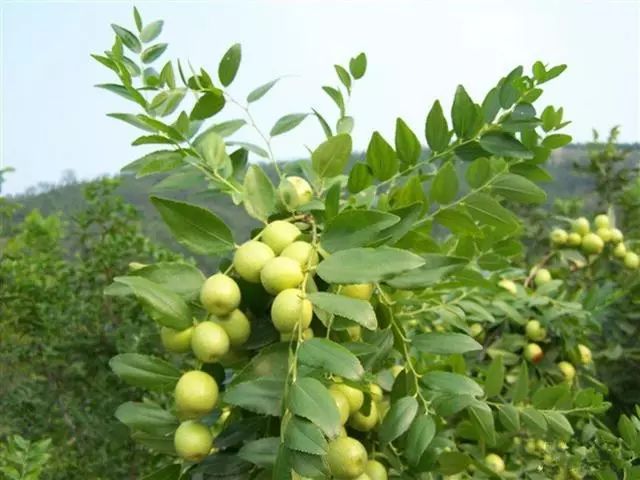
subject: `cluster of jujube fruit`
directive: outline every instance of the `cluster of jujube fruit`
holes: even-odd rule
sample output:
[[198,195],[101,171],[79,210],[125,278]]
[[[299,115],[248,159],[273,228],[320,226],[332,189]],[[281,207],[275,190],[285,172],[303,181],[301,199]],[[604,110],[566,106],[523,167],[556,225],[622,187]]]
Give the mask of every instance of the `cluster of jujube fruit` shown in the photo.
[[637,269],[640,265],[640,258],[637,253],[629,250],[624,242],[624,233],[613,225],[609,216],[605,214],[599,214],[594,219],[593,224],[595,232],[591,230],[591,225],[588,219],[583,216],[572,221],[572,231],[570,232],[560,228],[555,228],[550,235],[551,244],[558,248],[579,248],[585,253],[589,255],[600,255],[609,243],[612,247],[612,252],[615,257],[621,259],[626,267],[630,269]]
[[[240,307],[242,296],[241,288],[230,273],[232,271],[245,282],[255,284],[260,283],[266,292],[274,297],[270,309],[271,320],[282,341],[304,341],[315,336],[311,327],[313,307],[306,295],[306,286],[312,279],[319,260],[318,245],[313,237],[311,243],[300,239],[304,233],[289,220],[275,220],[267,225],[258,235],[236,248],[231,266],[224,272],[218,272],[206,279],[200,291],[200,303],[208,314],[208,318],[182,331],[162,327],[161,337],[164,347],[175,354],[191,351],[201,363],[232,362],[237,349],[247,342],[251,334],[251,323]],[[219,388],[215,379],[205,371],[192,370],[183,374],[176,385],[174,395],[176,412],[182,421],[174,435],[174,443],[177,454],[185,460],[198,462],[210,453],[214,439],[211,429],[199,420],[213,411],[218,402]],[[329,390],[338,410],[342,424],[361,432],[371,431],[380,421],[389,406],[378,384],[370,384],[371,403],[365,414],[363,406],[365,401],[363,392],[342,382],[339,377]],[[342,479],[382,480],[387,478],[386,468],[379,462],[368,459],[365,447],[357,440],[348,436],[343,427],[341,436],[330,444],[328,450],[328,464],[334,477]],[[279,190],[286,193],[286,202],[300,206],[310,201],[313,195],[310,185],[301,177],[288,177],[286,187]],[[336,291],[342,295],[369,301],[375,289],[372,284],[339,285]],[[360,325],[352,325],[344,329],[351,339],[360,338]],[[402,370],[399,366],[392,371],[396,375]]]

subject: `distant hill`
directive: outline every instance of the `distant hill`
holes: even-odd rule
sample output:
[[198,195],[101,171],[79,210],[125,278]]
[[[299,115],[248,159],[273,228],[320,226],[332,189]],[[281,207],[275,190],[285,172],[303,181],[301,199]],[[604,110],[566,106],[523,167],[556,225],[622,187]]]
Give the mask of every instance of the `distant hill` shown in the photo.
[[[63,217],[70,219],[82,207],[83,197],[82,191],[87,182],[76,182],[68,178],[64,184],[40,186],[40,191],[10,197],[22,205],[14,220],[19,221],[32,209],[39,209],[44,215],[62,211]],[[137,179],[130,175],[121,175],[121,185],[118,192],[122,196],[140,212],[145,234],[158,243],[188,253],[175,242],[168,230],[161,221],[158,214],[147,198],[163,179],[163,176],[151,176]],[[548,192],[550,201],[557,197],[573,197],[578,196],[588,199],[594,186],[584,177],[577,176],[573,171],[572,166],[574,162],[583,163],[587,157],[586,147],[582,145],[573,145],[556,152],[545,166],[555,180],[541,185]],[[237,242],[247,237],[251,229],[259,224],[241,210],[234,207],[228,196],[211,193],[206,189],[206,185],[203,181],[187,190],[192,192],[186,200],[199,204],[216,212],[237,234]],[[636,147],[631,161],[637,161],[640,157],[640,149]],[[156,194],[176,197],[175,191],[165,192],[157,191]],[[271,166],[264,165],[265,169],[272,178],[276,177]],[[205,266],[213,265],[206,259],[199,259]]]

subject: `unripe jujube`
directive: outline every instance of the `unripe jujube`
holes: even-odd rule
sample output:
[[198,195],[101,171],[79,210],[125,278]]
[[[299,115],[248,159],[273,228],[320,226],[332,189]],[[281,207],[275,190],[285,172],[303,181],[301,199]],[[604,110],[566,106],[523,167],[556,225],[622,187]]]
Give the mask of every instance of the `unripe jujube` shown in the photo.
[[184,422],[179,425],[174,434],[174,444],[176,452],[183,459],[193,462],[198,462],[207,456],[211,449],[213,441],[212,435],[208,427],[198,422],[189,420]]
[[583,236],[590,232],[590,224],[588,220],[584,216],[574,220],[572,226],[573,231]]
[[175,330],[171,328],[163,326],[160,331],[161,341],[166,350],[175,353],[185,353],[189,351],[191,347],[191,339],[193,331],[193,327],[190,327],[184,330]]
[[217,402],[219,390],[216,382],[213,377],[206,373],[198,370],[193,370],[183,374],[177,382],[174,392],[174,396],[176,409],[181,418],[199,418],[211,412],[214,408]]
[[487,467],[491,470],[496,473],[501,473],[505,471],[505,465],[504,461],[501,457],[493,453],[489,453],[485,458],[485,463]]
[[631,252],[627,252],[624,258],[624,266],[630,269],[637,269],[640,265],[640,258],[637,253]]
[[200,298],[202,304],[206,310],[215,315],[227,315],[239,306],[241,298],[241,292],[236,282],[230,277],[222,273],[217,273],[208,278],[204,283],[201,289]]
[[310,270],[314,270],[319,261],[318,253],[310,243],[302,241],[295,241],[284,249],[281,254],[281,257],[285,257],[290,258],[298,262],[302,270],[303,271]]
[[528,338],[534,341],[541,341],[545,339],[546,335],[546,328],[542,327],[539,321],[535,320],[531,320],[527,322],[525,329]]
[[587,365],[591,363],[592,361],[592,353],[590,349],[590,348],[583,344],[578,344],[578,348],[580,355],[580,359],[581,363]]
[[205,321],[198,324],[194,329],[191,341],[191,347],[196,357],[201,361],[205,363],[212,363],[217,361],[229,351],[230,347],[230,340],[228,335],[222,326],[210,321]]
[[373,284],[350,284],[348,285],[343,285],[340,290],[340,294],[356,299],[367,300],[371,298],[374,288]]
[[580,246],[582,242],[582,237],[579,233],[575,232],[572,232],[568,234],[568,235],[566,244],[573,247]]
[[375,460],[369,460],[366,465],[365,469],[365,473],[368,475],[371,480],[387,480],[388,476],[387,471],[383,464]]
[[303,279],[303,273],[298,262],[290,258],[284,257],[275,257],[267,262],[262,269],[260,276],[262,284],[266,291],[272,294],[276,294],[287,289],[298,287]]
[[276,256],[273,250],[265,243],[253,240],[251,240],[238,247],[234,255],[233,262],[233,266],[238,275],[248,282],[257,283],[260,281],[260,273],[265,264],[270,260]]
[[610,239],[612,243],[617,244],[623,241],[624,237],[623,233],[618,229],[617,228],[613,228],[609,230],[611,234],[611,239]]
[[552,279],[550,272],[547,269],[543,268],[539,268],[536,272],[534,278],[535,285],[539,287],[550,282]]
[[263,231],[262,234],[261,240],[269,246],[277,256],[285,249],[285,248],[296,240],[301,233],[299,229],[294,225],[288,222],[280,220],[277,220],[267,225]]
[[596,229],[604,228],[608,228],[610,225],[610,220],[607,214],[600,214],[595,217],[594,222]]
[[240,309],[236,309],[226,316],[218,317],[213,321],[222,327],[228,336],[231,348],[236,348],[244,344],[248,339],[251,333],[251,325],[246,315]]
[[568,238],[568,234],[565,230],[558,228],[556,228],[551,232],[550,237],[552,244],[559,246],[563,245],[567,242]]
[[349,426],[358,431],[363,432],[371,431],[377,424],[379,420],[379,416],[376,403],[372,401],[370,404],[370,408],[368,413],[364,413],[362,409],[356,412],[351,414],[349,421]]
[[279,293],[274,300],[271,309],[271,318],[274,325],[277,330],[282,333],[291,333],[299,323],[299,328],[304,329],[308,328],[311,322],[313,313],[312,305],[310,301],[303,297],[303,292],[298,289],[286,289]]
[[557,365],[564,377],[566,382],[570,383],[574,380],[576,373],[575,367],[570,363],[566,361],[561,361]]
[[357,440],[350,437],[340,437],[329,443],[327,451],[327,460],[330,472],[336,479],[354,479],[361,475],[365,472],[366,464],[368,460],[368,456],[365,447]]
[[601,237],[593,233],[587,233],[582,240],[582,248],[586,253],[591,254],[597,254],[601,253],[604,247],[604,242]]
[[350,414],[352,414],[360,410],[364,402],[364,396],[363,392],[355,388],[350,386],[343,383],[336,383],[330,386],[330,390],[336,390],[342,393],[346,397],[349,404]]

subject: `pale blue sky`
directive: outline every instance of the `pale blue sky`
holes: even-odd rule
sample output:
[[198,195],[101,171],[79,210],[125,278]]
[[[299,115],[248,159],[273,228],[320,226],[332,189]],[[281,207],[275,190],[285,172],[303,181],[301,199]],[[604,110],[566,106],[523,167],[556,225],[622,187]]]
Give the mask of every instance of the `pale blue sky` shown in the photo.
[[[567,130],[579,141],[589,140],[592,128],[605,129],[620,123],[623,141],[640,141],[639,109],[640,9],[638,1],[517,0],[501,1],[302,0],[276,1],[221,0],[205,2],[136,2],[145,21],[166,20],[162,39],[171,45],[163,58],[182,58],[215,73],[219,58],[233,42],[243,43],[243,61],[232,90],[239,99],[256,86],[284,74],[292,74],[255,106],[255,117],[266,132],[281,115],[317,107],[334,119],[334,108],[319,89],[322,84],[336,84],[332,64],[346,63],[353,54],[365,50],[370,61],[367,75],[357,83],[349,110],[356,119],[355,146],[364,149],[373,130],[379,130],[391,140],[396,116],[401,116],[421,135],[426,113],[436,97],[448,105],[457,83],[463,83],[476,100],[516,64],[528,67],[538,58],[550,64],[568,63],[567,73],[549,85],[542,102],[565,106],[566,116],[574,122]],[[106,117],[106,112],[135,112],[134,105],[110,93],[93,88],[94,84],[113,81],[111,73],[88,57],[91,52],[101,51],[112,44],[111,22],[132,28],[131,1],[95,2],[1,2],[2,14],[2,90],[1,163],[17,168],[3,187],[6,193],[16,193],[40,181],[57,181],[64,169],[73,169],[81,179],[115,171],[146,151],[129,145],[137,133],[136,129]],[[280,159],[305,155],[305,145],[314,147],[323,136],[314,119],[308,119],[300,128],[273,141],[275,152]],[[241,130],[237,137],[255,140],[253,133]],[[226,118],[238,117],[240,112],[228,111]]]

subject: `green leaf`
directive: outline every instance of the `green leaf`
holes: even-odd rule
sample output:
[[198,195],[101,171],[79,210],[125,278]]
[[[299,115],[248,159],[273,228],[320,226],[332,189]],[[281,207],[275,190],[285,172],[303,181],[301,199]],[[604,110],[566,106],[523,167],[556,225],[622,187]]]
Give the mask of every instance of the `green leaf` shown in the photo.
[[275,465],[279,447],[280,445],[280,437],[267,437],[248,442],[238,451],[237,456],[242,459],[261,467],[270,467]]
[[313,424],[297,417],[293,417],[287,422],[284,437],[285,445],[290,449],[314,455],[322,455],[326,454],[328,445],[321,430]]
[[366,245],[378,238],[380,232],[389,227],[399,222],[400,218],[389,213],[375,210],[348,210],[340,213],[328,224],[321,238],[322,247],[329,252],[333,252],[337,251]]
[[499,355],[494,358],[487,371],[484,387],[485,392],[488,398],[499,395],[503,387],[505,372],[502,356]]
[[269,156],[268,152],[262,148],[252,143],[247,142],[235,141],[230,141],[226,143],[230,146],[236,146],[240,147],[257,155],[264,158],[268,158]]
[[373,174],[378,180],[383,181],[387,180],[393,176],[398,170],[398,160],[394,150],[377,131],[372,134],[366,153],[366,160]]
[[495,445],[496,441],[496,435],[493,415],[491,409],[485,402],[475,401],[467,408],[471,421],[477,427],[478,432],[489,446]]
[[332,129],[331,128],[325,119],[317,110],[313,109],[312,110],[314,115],[317,119],[320,124],[325,135],[327,139],[331,138],[333,135]]
[[[347,349],[341,345],[327,339],[319,338],[313,338],[302,343],[298,350],[298,360],[303,364],[316,368],[320,368],[327,372],[352,380],[360,380],[364,374],[364,370],[359,360]],[[308,294],[312,296],[323,295],[332,295],[322,292]],[[375,319],[375,314],[369,305],[367,305],[371,311],[370,315]],[[362,315],[359,311],[356,315]],[[311,300],[313,303],[313,296]]]
[[543,413],[549,427],[560,436],[563,438],[568,438],[574,435],[574,431],[570,423],[567,419],[565,415],[560,412],[552,410],[544,410]]
[[293,451],[290,450],[281,442],[278,452],[271,479],[274,480],[292,480],[292,455]]
[[387,281],[390,286],[400,289],[405,289],[424,288],[432,285],[438,282],[450,274],[461,269],[468,263],[468,259],[459,257],[451,257],[439,254],[427,254],[423,256],[424,265],[406,272]]
[[312,455],[294,450],[290,450],[291,458],[291,462],[293,466],[293,470],[299,474],[303,478],[329,478],[328,467],[324,456]]
[[370,330],[375,330],[377,327],[377,319],[374,310],[370,303],[364,300],[356,299],[342,295],[325,292],[316,292],[308,294],[309,299],[314,306],[328,313],[341,316],[351,320],[361,325]]
[[370,283],[381,282],[388,278],[406,271],[422,266],[425,262],[422,258],[408,251],[389,247],[380,247],[378,248],[357,248],[339,251],[328,257],[318,265],[317,274],[324,280],[329,283],[347,284],[354,283]]
[[205,278],[201,271],[193,265],[181,262],[160,262],[143,267],[130,273],[131,276],[139,276],[156,283],[187,300],[195,299],[199,294]]
[[416,163],[420,156],[422,149],[420,142],[415,134],[405,122],[401,118],[397,118],[395,132],[395,148],[400,161],[408,165],[413,165]]
[[177,151],[171,150],[161,150],[150,153],[138,159],[122,168],[122,172],[136,172],[136,178],[140,178],[149,175],[167,172],[183,165],[183,155]]
[[261,377],[255,379],[233,385],[227,389],[224,395],[224,401],[228,403],[256,413],[274,416],[280,416],[282,407],[282,400],[285,383],[285,378]]
[[347,134],[340,134],[330,138],[324,142],[314,150],[311,157],[313,170],[321,177],[333,177],[342,173],[348,162],[352,151],[352,138]]
[[139,32],[140,31],[141,31],[143,27],[143,24],[141,16],[137,8],[134,5],[133,9],[133,13],[134,21]]
[[327,86],[323,86],[322,88],[338,107],[340,111],[340,115],[341,117],[345,115],[345,110],[344,99],[342,93],[338,89],[331,87]]
[[256,101],[260,99],[267,93],[271,90],[280,79],[277,78],[258,87],[249,93],[246,99],[248,104]]
[[349,192],[353,193],[357,193],[372,185],[373,181],[373,177],[370,169],[368,165],[360,162],[354,164],[349,174],[347,185]]
[[359,79],[363,77],[366,71],[367,63],[367,59],[365,53],[361,53],[350,60],[349,65],[349,69],[354,79]]
[[118,354],[110,360],[109,365],[116,375],[129,384],[134,386],[156,390],[163,390],[167,391],[174,388],[181,374],[180,370],[170,363],[155,357],[133,353]]
[[271,214],[275,211],[276,203],[276,194],[275,189],[269,178],[264,172],[260,166],[254,164],[249,166],[244,179],[244,204],[247,211],[253,217],[266,222]]
[[209,132],[213,132],[222,137],[227,137],[232,135],[241,128],[247,124],[245,120],[241,119],[233,119],[235,120],[230,120],[219,123],[212,126],[203,132],[199,137],[203,137],[205,135]]
[[148,64],[153,62],[163,54],[168,46],[168,44],[164,43],[159,43],[161,44],[156,44],[149,47],[144,50],[141,54],[141,59],[144,64]]
[[433,390],[460,395],[482,396],[484,393],[482,387],[469,377],[454,373],[442,371],[432,371],[424,374],[421,380],[427,387]]
[[347,89],[347,91],[350,91],[351,87],[351,78],[348,71],[341,66],[339,65],[334,65],[334,68],[338,76],[340,81]]
[[542,142],[542,146],[546,148],[552,149],[556,149],[564,146],[572,142],[572,138],[570,135],[562,134],[553,134],[544,138]]
[[183,87],[178,89],[173,89],[162,92],[155,96],[151,103],[150,107],[156,112],[156,114],[162,117],[169,115],[176,110],[184,98],[186,91]]
[[416,417],[408,431],[405,450],[405,455],[410,465],[414,466],[418,464],[423,454],[435,436],[436,430],[435,424],[432,417],[427,414],[423,414]]
[[146,131],[154,133],[157,131],[156,129],[151,127],[145,122],[137,115],[122,113],[111,113],[106,116],[123,121],[129,124]]
[[271,129],[270,134],[273,137],[284,133],[289,131],[293,129],[301,123],[309,115],[306,113],[295,113],[286,115],[280,118]]
[[534,156],[532,152],[528,150],[525,146],[514,137],[507,133],[489,132],[482,136],[479,141],[481,147],[488,152],[494,155],[513,158],[524,159],[530,159]]
[[388,443],[394,440],[407,431],[410,427],[418,411],[418,402],[413,396],[406,396],[392,403],[391,406],[378,430],[378,438],[383,443]]
[[462,85],[459,85],[456,90],[451,112],[453,127],[455,133],[458,138],[463,139],[471,138],[478,130],[480,126],[480,114],[479,107],[476,106]]
[[436,99],[427,117],[425,132],[427,142],[430,148],[434,152],[440,152],[444,150],[448,147],[451,136],[448,127],[447,121],[444,115],[440,102]]
[[435,215],[434,220],[438,223],[447,228],[453,233],[457,235],[468,235],[474,237],[482,237],[483,234],[469,214],[464,206],[460,205],[456,205],[441,210]]
[[546,192],[529,180],[519,175],[507,173],[498,177],[492,184],[492,191],[510,200],[522,203],[536,203],[538,204],[546,202]]
[[412,344],[419,352],[439,355],[462,354],[472,351],[482,350],[482,346],[470,336],[459,333],[444,333],[433,332],[429,333],[421,334],[413,338]]
[[115,24],[111,24],[112,28],[118,37],[127,48],[135,53],[140,53],[142,47],[140,42],[135,34],[128,30],[122,27]]
[[213,213],[199,206],[179,201],[153,196],[150,200],[159,212],[161,216],[176,238],[178,242],[190,249],[195,253],[209,255],[215,255],[230,251],[235,247],[231,231],[221,219]]
[[476,189],[487,183],[491,175],[491,166],[489,160],[483,157],[478,158],[468,165],[465,176],[466,180],[470,187]]
[[326,387],[316,379],[308,377],[304,377],[299,379],[291,386],[287,401],[288,407],[292,413],[309,420],[322,429],[325,434],[331,438],[335,438],[339,435],[341,427],[340,416],[335,402]]
[[482,104],[482,110],[485,123],[489,123],[493,121],[501,108],[500,99],[500,89],[494,86],[487,94]]
[[517,408],[510,404],[506,404],[498,406],[498,417],[500,422],[507,431],[512,432],[518,432],[520,429],[520,425],[519,412]]
[[517,217],[511,212],[503,207],[494,199],[488,195],[483,193],[475,193],[467,198],[464,204],[473,217],[478,221],[498,228],[507,231],[513,231],[517,229],[519,225]]
[[527,398],[529,394],[529,381],[528,368],[526,363],[522,363],[519,371],[517,380],[513,387],[512,392],[512,400],[515,404],[521,402]]
[[178,295],[174,293],[162,286],[142,277],[130,276],[114,277],[114,282],[123,284],[130,288],[138,299],[146,308],[148,312],[156,322],[162,325],[179,330],[185,329],[191,326],[193,322],[190,309],[186,302]]
[[145,26],[140,33],[140,40],[145,43],[152,41],[159,36],[162,31],[163,25],[163,20],[157,20]]
[[198,152],[207,166],[213,170],[221,170],[223,172],[231,166],[231,159],[227,153],[226,146],[223,139],[213,128],[209,128],[195,139],[193,143],[194,147]]
[[536,434],[544,435],[547,430],[547,423],[545,415],[541,412],[531,407],[528,407],[521,410],[521,418],[524,424],[531,430]]
[[167,435],[173,433],[179,424],[178,419],[173,415],[156,404],[133,402],[125,402],[118,407],[115,413],[115,417],[121,422],[133,430],[139,430],[147,433],[159,435]]
[[218,76],[223,86],[229,86],[236,76],[241,60],[241,45],[237,43],[230,47],[224,55],[219,64],[218,71]]
[[456,172],[452,162],[447,162],[439,169],[431,184],[430,195],[433,200],[441,204],[447,204],[453,201],[456,197],[458,190],[458,180]]
[[438,462],[440,466],[440,473],[447,475],[453,475],[466,469],[471,462],[471,458],[466,454],[458,452],[443,452],[438,458]]
[[170,464],[159,469],[148,475],[143,476],[141,480],[179,480],[181,471],[181,465],[177,464]]
[[198,99],[190,115],[191,120],[204,120],[213,116],[217,113],[222,110],[226,102],[223,94],[221,90],[215,89],[211,91],[208,91]]

